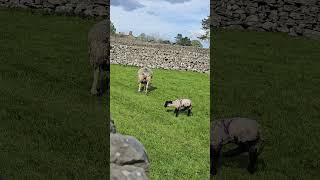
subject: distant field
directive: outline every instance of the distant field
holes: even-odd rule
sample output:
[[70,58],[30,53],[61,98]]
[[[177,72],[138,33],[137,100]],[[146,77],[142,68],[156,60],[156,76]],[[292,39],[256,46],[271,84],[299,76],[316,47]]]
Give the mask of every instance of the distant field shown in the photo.
[[87,53],[87,31],[95,22],[74,17],[54,16],[44,16],[27,12],[0,9],[0,124],[0,174],[10,179],[105,179],[109,176],[108,161],[109,157],[108,134],[106,119],[105,97],[90,97],[90,88],[92,75]]
[[218,180],[264,180],[319,179],[320,173],[320,156],[319,152],[320,148],[320,57],[320,41],[315,41],[299,37],[292,37],[279,33],[250,32],[218,30],[214,34],[212,55],[214,72],[213,114],[216,118],[240,116],[258,119],[262,126],[268,142],[261,157],[259,170],[255,175],[249,175],[246,170],[247,160],[246,156],[233,159],[224,159],[222,168],[213,179]]
[[[155,88],[147,95],[138,92],[137,74],[138,68],[118,65],[111,65],[111,71],[110,112],[119,133],[135,136],[144,144],[151,162],[151,175],[150,179],[209,179],[209,100],[210,95],[209,88],[209,75],[200,73],[165,70],[154,69],[154,79],[152,83]],[[164,105],[165,101],[183,97],[190,98],[193,102],[193,116],[188,116],[182,113],[176,118],[173,112],[166,112]]]

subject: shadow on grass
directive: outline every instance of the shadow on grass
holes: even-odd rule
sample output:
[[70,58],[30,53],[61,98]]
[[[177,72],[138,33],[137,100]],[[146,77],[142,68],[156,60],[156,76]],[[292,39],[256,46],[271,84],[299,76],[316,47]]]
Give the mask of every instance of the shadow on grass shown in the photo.
[[149,86],[148,90],[148,94],[147,92],[146,94],[144,90],[142,90],[138,93],[143,93],[147,95],[151,93],[158,88],[154,86]]
[[[223,157],[221,158],[221,162],[218,164],[220,165],[219,167],[220,169],[222,165],[223,166],[234,168],[237,168],[246,169],[248,165],[249,160],[248,155],[248,153],[243,153],[243,154],[233,157]],[[264,171],[266,167],[265,161],[263,159],[259,158],[257,163],[258,167],[257,171]]]
[[[182,113],[186,115],[187,117],[188,111],[186,110],[180,110],[179,115],[179,117]],[[166,109],[166,112],[172,112],[175,116],[174,109]],[[193,116],[193,113],[192,110],[190,116]]]

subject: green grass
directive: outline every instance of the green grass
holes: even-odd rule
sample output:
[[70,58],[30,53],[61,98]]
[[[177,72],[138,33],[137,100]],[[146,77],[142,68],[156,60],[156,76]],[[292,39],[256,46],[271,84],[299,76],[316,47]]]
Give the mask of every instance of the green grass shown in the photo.
[[218,30],[214,34],[212,55],[213,59],[213,99],[212,104],[213,116],[217,118],[239,116],[248,117],[258,119],[262,126],[267,143],[261,158],[258,172],[251,176],[246,170],[246,157],[240,157],[233,159],[224,159],[224,163],[214,180],[242,180],[305,179],[317,179],[320,175],[320,156],[319,152],[320,148],[320,79],[320,41],[315,41],[299,37],[291,37],[281,33],[273,33]]
[[[210,100],[209,79],[209,75],[200,73],[176,71],[162,70],[158,69],[154,70],[154,78],[152,82],[155,89],[146,95],[138,92],[137,74],[138,68],[116,65],[111,65],[110,113],[115,122],[118,132],[120,133],[134,136],[144,144],[151,162],[151,175],[150,179],[209,179],[209,106]],[[166,112],[164,105],[165,101],[183,97],[190,98],[193,102],[193,116],[188,116],[182,113],[176,118],[173,112]]]
[[91,68],[88,61],[87,48],[87,32],[94,22],[93,20],[84,20],[76,17],[54,16],[44,16],[38,13],[34,14],[28,11],[19,11],[0,9],[0,137],[0,174],[10,179],[99,179],[108,177],[108,166],[109,162],[108,148],[108,130],[105,115],[106,111],[105,104],[105,97],[91,97],[89,93],[91,82]]

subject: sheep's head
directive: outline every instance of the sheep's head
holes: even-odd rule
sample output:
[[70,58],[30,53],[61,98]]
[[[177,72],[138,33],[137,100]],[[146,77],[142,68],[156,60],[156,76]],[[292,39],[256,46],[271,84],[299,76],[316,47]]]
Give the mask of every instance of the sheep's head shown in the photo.
[[172,104],[172,101],[166,101],[164,105],[164,107],[167,107]]

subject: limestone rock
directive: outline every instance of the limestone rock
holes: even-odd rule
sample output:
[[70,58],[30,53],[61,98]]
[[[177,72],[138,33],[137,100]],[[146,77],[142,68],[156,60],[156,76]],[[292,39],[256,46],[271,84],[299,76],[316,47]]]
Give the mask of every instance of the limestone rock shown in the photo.
[[143,168],[138,167],[129,165],[121,166],[115,164],[111,164],[110,167],[110,180],[147,180],[148,178]]

